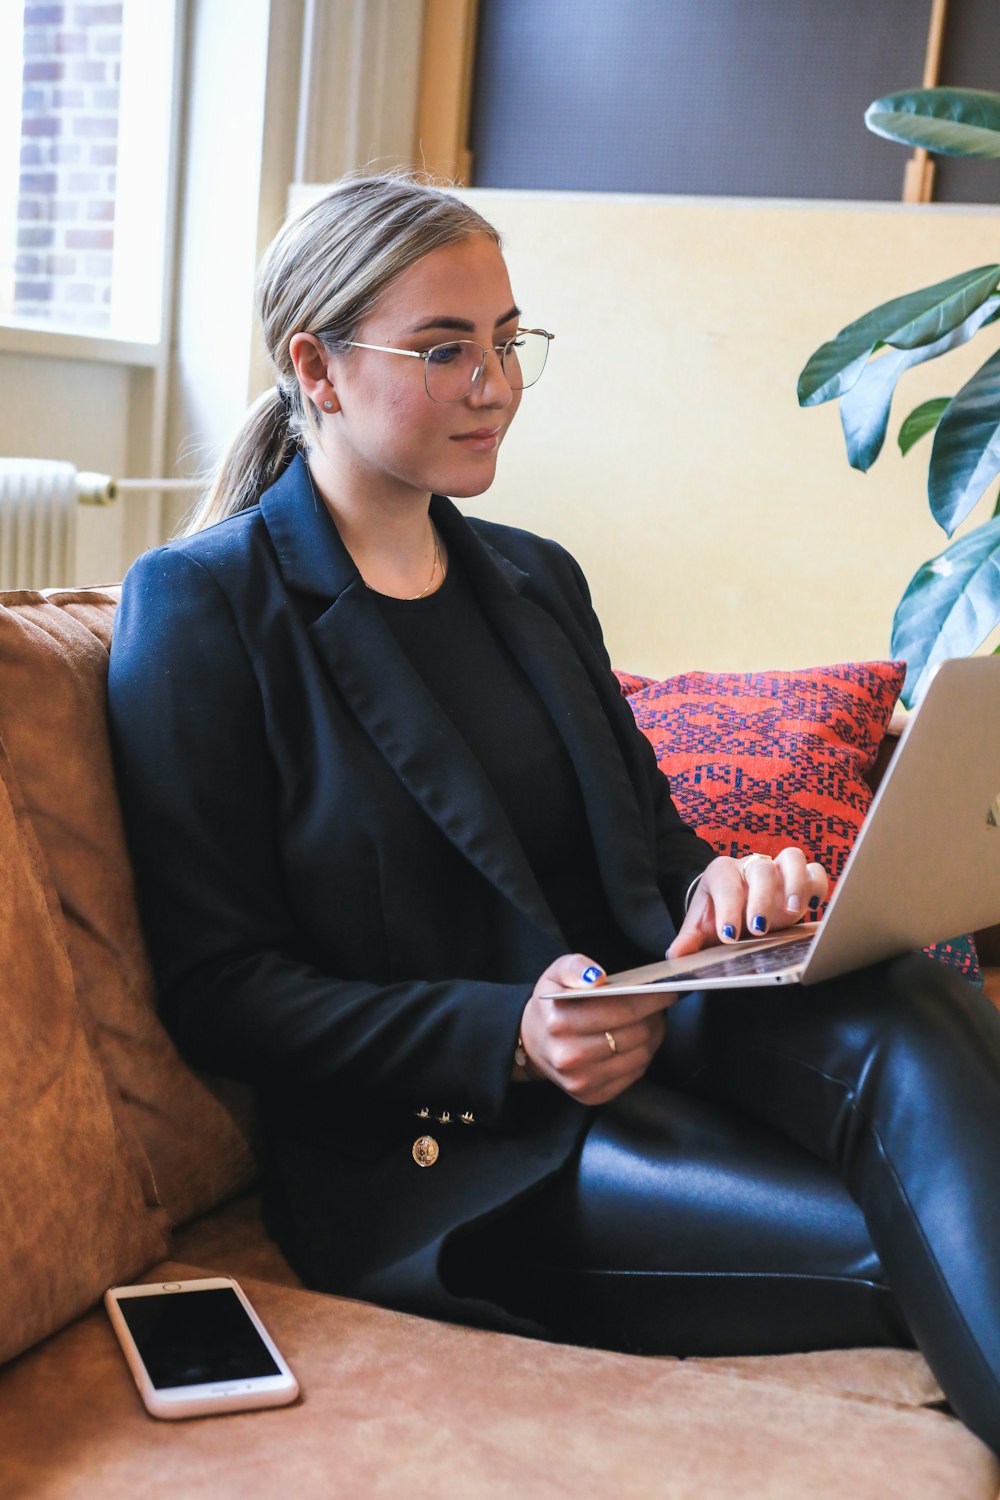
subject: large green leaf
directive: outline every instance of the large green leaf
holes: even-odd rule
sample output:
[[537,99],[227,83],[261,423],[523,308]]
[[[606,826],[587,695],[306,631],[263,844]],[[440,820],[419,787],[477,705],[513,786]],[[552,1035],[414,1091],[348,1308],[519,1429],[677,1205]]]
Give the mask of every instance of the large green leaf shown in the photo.
[[950,402],[950,397],[930,399],[917,406],[902,422],[898,436],[898,444],[903,457],[924,436],[935,428]]
[[935,433],[928,476],[928,496],[932,514],[950,536],[981,497],[988,484],[1000,471],[1000,354],[998,350],[953,398]]
[[943,553],[921,566],[907,587],[894,618],[890,650],[894,656],[906,660],[908,669],[902,697],[906,706],[912,706],[922,696],[930,669],[943,659],[967,655],[974,651],[1000,622],[1000,517],[995,517],[951,545]]
[[976,158],[1000,158],[1000,94],[964,88],[929,88],[898,92],[875,101],[866,110],[865,122],[870,130],[888,139],[925,148],[936,153]]
[[1000,263],[980,267],[882,304],[840,331],[834,339],[822,345],[811,357],[798,378],[798,399],[801,406],[817,405],[840,396],[856,383],[870,355],[882,344],[907,349],[931,344],[961,324],[996,290],[1000,279]]
[[899,378],[906,370],[946,352],[968,341],[1000,309],[1000,296],[991,296],[958,327],[934,342],[915,349],[889,349],[871,361],[855,384],[841,399],[840,413],[849,463],[858,470],[866,471],[879,455],[884,442],[894,391]]

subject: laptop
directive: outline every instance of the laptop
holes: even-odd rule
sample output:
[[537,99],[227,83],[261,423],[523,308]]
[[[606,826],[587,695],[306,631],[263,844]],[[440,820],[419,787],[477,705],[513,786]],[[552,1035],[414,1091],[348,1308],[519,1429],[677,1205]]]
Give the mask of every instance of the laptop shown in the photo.
[[714,948],[611,975],[600,994],[814,983],[1000,922],[1000,655],[946,661],[938,667],[917,710],[909,718],[821,922],[798,925],[766,937]]

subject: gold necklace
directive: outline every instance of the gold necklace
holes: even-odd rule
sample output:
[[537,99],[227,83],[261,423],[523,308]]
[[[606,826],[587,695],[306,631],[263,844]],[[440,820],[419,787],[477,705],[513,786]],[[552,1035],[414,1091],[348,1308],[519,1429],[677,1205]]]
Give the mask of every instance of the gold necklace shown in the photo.
[[434,540],[434,552],[430,576],[426,585],[418,594],[409,597],[406,602],[412,602],[421,598],[429,593],[434,583],[441,560],[440,545],[437,531],[431,521],[431,527]]
[[[439,537],[432,520],[431,527],[434,544],[434,552],[431,572],[427,583],[423,589],[413,596],[405,596],[401,602],[413,602],[426,596],[430,591],[434,583],[439,566],[444,570],[441,555]],[[315,505],[319,508],[321,503],[311,471],[306,464],[306,474]],[[361,580],[369,591],[376,592],[372,587],[362,576]]]
[[[439,568],[442,564],[439,539],[436,529],[431,521],[431,526],[434,543],[434,549],[431,572],[426,585],[417,593],[411,596],[402,596],[402,602],[414,602],[426,596],[432,588]],[[370,591],[376,592],[368,582],[362,578],[366,588]]]

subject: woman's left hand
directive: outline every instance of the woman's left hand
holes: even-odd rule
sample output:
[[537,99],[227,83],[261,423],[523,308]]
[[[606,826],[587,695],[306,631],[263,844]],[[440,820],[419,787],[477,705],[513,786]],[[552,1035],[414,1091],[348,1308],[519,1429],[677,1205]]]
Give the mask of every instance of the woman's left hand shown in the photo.
[[795,924],[817,908],[826,895],[829,882],[822,865],[808,862],[802,850],[791,846],[782,850],[774,859],[752,855],[740,860],[719,856],[704,871],[679,932],[667,952],[669,958],[687,955],[709,946],[736,942],[742,937],[754,938]]

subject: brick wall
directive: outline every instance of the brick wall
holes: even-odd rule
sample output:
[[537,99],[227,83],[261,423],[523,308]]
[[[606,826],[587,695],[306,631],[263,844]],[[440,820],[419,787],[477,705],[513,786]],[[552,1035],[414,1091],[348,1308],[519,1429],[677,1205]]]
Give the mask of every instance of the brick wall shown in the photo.
[[28,0],[24,7],[24,54],[15,300],[15,316],[98,330],[109,323],[113,258],[120,63],[123,4],[63,0],[63,4]]

